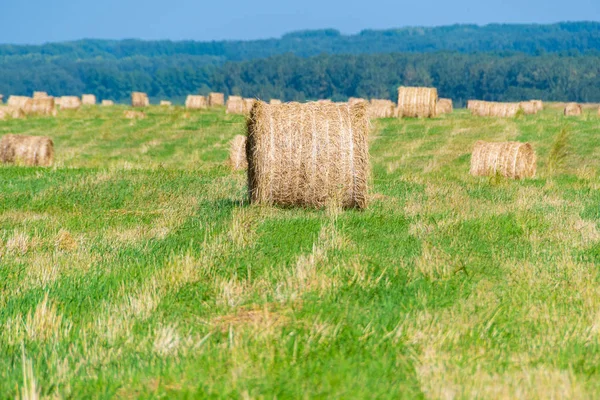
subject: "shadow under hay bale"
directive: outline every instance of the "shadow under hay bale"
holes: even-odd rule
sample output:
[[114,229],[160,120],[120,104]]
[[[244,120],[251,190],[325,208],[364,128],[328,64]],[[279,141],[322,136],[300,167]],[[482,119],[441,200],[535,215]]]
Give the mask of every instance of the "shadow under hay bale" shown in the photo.
[[79,97],[73,96],[64,96],[60,98],[60,109],[63,110],[76,110],[80,108],[82,104],[82,103]]
[[146,93],[140,92],[133,92],[131,96],[132,97],[132,101],[131,103],[132,107],[139,108],[148,107],[150,104],[149,99]]
[[439,98],[437,102],[436,107],[436,115],[451,114],[453,111],[453,103],[452,99],[443,98]]
[[382,99],[372,99],[370,102],[368,110],[369,110],[369,117],[373,119],[378,118],[391,118],[395,116],[396,107],[393,101]]
[[0,120],[3,120],[8,118],[17,119],[23,118],[25,117],[25,113],[24,112],[21,108],[9,106],[1,106],[0,109]]
[[530,178],[535,176],[536,172],[536,155],[534,149],[529,143],[511,142],[490,142],[478,141],[474,147],[471,159],[470,173],[474,176],[491,176],[499,174],[505,177],[515,179]]
[[205,109],[209,106],[208,105],[206,97],[198,95],[188,95],[186,99],[185,105],[186,109]]
[[11,164],[31,166],[51,166],[54,159],[54,148],[53,141],[48,137],[36,136],[14,135],[10,134],[3,136],[0,140],[0,161],[4,164]]
[[257,100],[247,120],[247,141],[248,181],[250,201],[256,204],[291,206],[322,207],[332,203],[348,208],[366,209],[368,198],[368,181],[370,169],[367,138],[369,126],[367,104],[347,105],[308,103],[289,103],[278,105],[270,105]]
[[210,92],[208,98],[208,105],[211,107],[217,107],[224,106],[225,104],[225,97],[223,93],[214,92]]
[[242,97],[238,96],[229,96],[226,105],[226,113],[229,114],[243,114],[244,112],[244,103]]
[[400,118],[404,117],[419,118],[431,118],[436,116],[436,108],[438,97],[437,89],[433,88],[419,87],[398,87],[398,107],[397,116]]
[[240,135],[236,135],[234,139],[232,140],[230,149],[229,162],[230,167],[234,170],[243,170],[248,167],[246,155],[246,136]]
[[581,105],[576,103],[568,103],[565,108],[564,111],[564,115],[567,116],[581,116],[583,111],[583,109]]
[[82,104],[85,105],[96,105],[97,99],[96,101],[96,96],[91,94],[83,94],[82,97]]

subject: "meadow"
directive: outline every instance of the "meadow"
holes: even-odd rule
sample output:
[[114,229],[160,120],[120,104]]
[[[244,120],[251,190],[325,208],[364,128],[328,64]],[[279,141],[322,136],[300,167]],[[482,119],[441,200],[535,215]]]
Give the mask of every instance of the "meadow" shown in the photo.
[[[0,166],[0,398],[521,398],[600,398],[600,117],[589,111],[581,118],[566,118],[550,108],[537,115],[503,119],[471,117],[465,109],[431,120],[375,120],[369,140],[372,168],[371,203],[366,211],[342,210],[333,205],[321,210],[248,205],[245,172],[231,172],[226,163],[231,138],[245,131],[244,116],[226,115],[224,110],[188,111],[181,108],[148,107],[146,120],[124,119],[124,106],[63,111],[57,116],[0,121],[0,133],[48,135],[55,141],[56,165],[50,168]],[[514,140],[532,142],[539,158],[536,178],[516,181],[500,177],[476,178],[469,175],[470,154],[476,140]]]

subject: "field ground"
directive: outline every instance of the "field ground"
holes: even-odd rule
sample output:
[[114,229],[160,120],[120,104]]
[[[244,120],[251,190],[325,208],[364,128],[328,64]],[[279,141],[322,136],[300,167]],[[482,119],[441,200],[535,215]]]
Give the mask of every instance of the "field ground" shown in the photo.
[[[434,120],[375,120],[370,141],[373,172],[372,204],[366,211],[282,209],[247,205],[244,172],[233,173],[225,166],[229,141],[244,130],[243,116],[226,116],[223,111],[189,112],[179,109],[150,108],[145,120],[125,120],[121,106],[60,113],[57,118],[35,118],[0,122],[0,134],[21,133],[52,136],[56,147],[55,168],[0,167],[0,397],[30,396],[90,398],[219,397],[266,398],[329,397],[354,398],[598,398],[600,394],[600,119],[591,111],[581,118],[563,118],[559,111],[545,110],[541,115],[502,120],[473,118],[463,110]],[[477,139],[531,141],[538,153],[538,177],[513,182],[499,177],[475,178],[468,175],[471,148]]]

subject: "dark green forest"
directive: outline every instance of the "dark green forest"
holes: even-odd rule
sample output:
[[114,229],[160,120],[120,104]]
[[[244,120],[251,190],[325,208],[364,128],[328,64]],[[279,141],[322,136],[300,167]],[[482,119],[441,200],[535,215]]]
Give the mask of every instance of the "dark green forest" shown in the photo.
[[460,105],[470,98],[490,100],[519,100],[533,98],[560,101],[600,102],[600,23],[578,22],[547,25],[460,25],[432,28],[409,28],[380,31],[364,31],[356,35],[343,35],[334,30],[309,31],[290,33],[279,39],[217,42],[123,41],[88,40],[32,46],[0,45],[0,94],[29,94],[35,90],[43,90],[55,95],[94,93],[101,99],[128,101],[131,90],[146,91],[153,100],[163,98],[181,102],[188,93],[206,93],[212,90],[266,99],[301,100],[328,98],[343,100],[350,96],[394,98],[398,85],[421,85],[438,87],[441,96],[454,98]]

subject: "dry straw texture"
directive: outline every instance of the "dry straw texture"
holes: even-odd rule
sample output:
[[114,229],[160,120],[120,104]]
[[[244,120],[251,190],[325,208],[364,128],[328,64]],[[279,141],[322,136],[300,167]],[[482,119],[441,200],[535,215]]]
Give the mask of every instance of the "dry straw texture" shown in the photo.
[[140,92],[133,92],[132,95],[132,107],[147,107],[150,105],[148,96],[146,93]]
[[568,103],[565,108],[564,113],[565,116],[581,116],[582,114],[582,107],[580,104],[574,103]]
[[115,103],[111,100],[102,100],[101,105],[104,106],[113,106],[114,104]]
[[246,136],[240,135],[236,135],[231,144],[229,160],[229,164],[233,170],[241,170],[246,169],[248,165],[246,155]]
[[478,141],[475,145],[471,159],[470,173],[474,176],[491,176],[499,174],[505,177],[516,179],[534,177],[536,173],[536,155],[532,146],[528,143],[512,142],[490,142]]
[[10,134],[2,137],[0,141],[0,161],[5,164],[12,164],[32,166],[48,166],[52,165],[54,157],[54,146],[52,140],[48,137],[35,136],[15,135]]
[[42,91],[35,91],[33,94],[33,98],[35,99],[44,98],[48,97],[48,94],[46,92]]
[[395,103],[389,100],[379,99],[371,99],[369,106],[369,117],[374,119],[375,118],[391,118],[395,116],[396,108]]
[[208,103],[210,107],[214,107],[223,106],[225,105],[225,97],[223,93],[221,93],[213,92],[209,94],[208,99]]
[[188,95],[185,103],[185,107],[188,109],[206,109],[208,106],[207,100],[205,96],[195,95]]
[[160,106],[163,106],[168,107],[172,106],[172,102],[171,101],[161,100],[160,102]]
[[244,114],[249,114],[252,109],[252,108],[257,101],[256,99],[250,98],[244,98],[243,101],[243,108]]
[[322,207],[332,203],[348,208],[365,208],[367,204],[369,171],[368,136],[369,124],[367,104],[347,105],[308,103],[289,103],[271,106],[259,100],[254,106],[247,121],[247,137],[248,183],[251,203],[272,205]]
[[142,119],[146,118],[146,114],[144,112],[138,111],[128,110],[126,111],[125,111],[124,115],[126,119]]
[[270,102],[271,105],[277,105],[282,104],[282,101],[278,99],[271,99]]
[[5,120],[3,119],[11,118],[16,119],[23,118],[25,115],[24,111],[21,108],[17,107],[7,106],[3,106],[1,107],[0,108],[0,120]]
[[515,117],[521,108],[519,103],[488,102],[486,101],[470,100],[468,103],[468,108],[471,112],[471,115],[487,117],[497,117],[506,118]]
[[440,98],[437,103],[436,108],[436,115],[449,114],[453,113],[453,103],[452,99],[442,98]]
[[85,105],[96,105],[97,99],[96,101],[96,96],[91,94],[83,94],[82,97],[82,104]]
[[529,115],[533,115],[537,114],[538,110],[538,108],[536,104],[532,101],[527,101],[529,102],[521,102],[519,105],[524,114]]
[[332,100],[328,99],[321,99],[316,101],[319,103],[324,104],[328,104],[332,103]]
[[24,108],[26,104],[32,100],[31,98],[24,96],[17,96],[11,95],[8,99],[7,105],[14,107]]
[[229,96],[227,101],[226,108],[226,113],[229,114],[243,114],[244,112],[244,103],[242,97],[238,96]]
[[39,97],[37,98],[31,99],[24,105],[23,111],[28,115],[56,115],[55,106],[55,101],[53,97]]
[[436,113],[436,108],[438,97],[437,89],[433,88],[419,87],[400,87],[398,90],[398,117],[409,117],[428,118],[435,117]]
[[538,112],[541,111],[543,111],[543,101],[541,100],[531,100],[531,101],[535,106]]
[[60,108],[65,110],[69,109],[71,110],[75,109],[79,109],[81,107],[82,103],[79,97],[75,96],[64,96],[60,98]]

